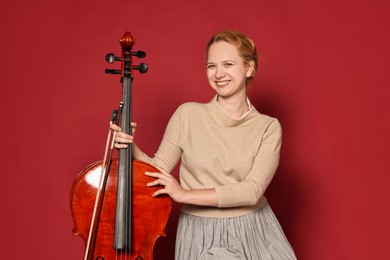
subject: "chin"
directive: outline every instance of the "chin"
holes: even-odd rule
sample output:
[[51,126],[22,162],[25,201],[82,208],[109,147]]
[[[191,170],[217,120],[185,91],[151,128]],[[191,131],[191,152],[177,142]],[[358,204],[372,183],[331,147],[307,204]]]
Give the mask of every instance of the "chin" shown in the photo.
[[227,92],[220,93],[222,92],[217,92],[217,94],[223,98],[227,98],[233,95],[230,94],[232,93],[225,93]]
[[223,96],[227,95],[231,92],[230,91],[229,89],[225,87],[226,88],[214,87],[215,92],[220,95]]

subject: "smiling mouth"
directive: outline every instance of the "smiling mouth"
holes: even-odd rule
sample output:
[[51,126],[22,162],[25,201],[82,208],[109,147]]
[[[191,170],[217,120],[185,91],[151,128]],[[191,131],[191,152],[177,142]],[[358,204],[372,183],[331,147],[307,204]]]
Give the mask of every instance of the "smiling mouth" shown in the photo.
[[219,87],[223,87],[229,84],[230,81],[216,81],[216,85]]

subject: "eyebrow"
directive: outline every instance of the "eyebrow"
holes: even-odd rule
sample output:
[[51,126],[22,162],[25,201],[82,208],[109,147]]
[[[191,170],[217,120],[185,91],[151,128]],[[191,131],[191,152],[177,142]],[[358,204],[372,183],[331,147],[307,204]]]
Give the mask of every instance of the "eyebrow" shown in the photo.
[[[223,61],[222,62],[222,63],[231,62],[236,63],[236,61],[232,60],[225,60]],[[207,61],[207,64],[213,64],[217,62]]]

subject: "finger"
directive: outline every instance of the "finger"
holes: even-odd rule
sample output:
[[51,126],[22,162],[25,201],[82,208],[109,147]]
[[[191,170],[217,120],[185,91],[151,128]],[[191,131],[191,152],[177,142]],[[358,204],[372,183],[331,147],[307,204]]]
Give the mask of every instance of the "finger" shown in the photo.
[[145,172],[145,175],[152,177],[159,178],[159,175],[161,175],[161,173],[153,172]]
[[115,124],[111,124],[110,127],[112,130],[117,131],[121,131],[120,127],[119,126]]
[[120,149],[126,148],[129,146],[127,144],[119,143],[115,143],[114,146],[115,148]]
[[171,182],[172,176],[168,174],[161,173],[155,172],[145,172],[145,175],[156,178],[160,179],[167,182]]
[[119,130],[116,134],[118,137],[125,138],[129,139],[133,137],[132,136],[124,132],[120,131]]
[[116,134],[115,141],[119,143],[131,143],[133,141],[133,137],[132,136],[122,132],[117,132]]
[[168,173],[164,170],[162,170],[161,173],[165,176],[169,178],[172,178],[172,175]]
[[156,180],[155,180],[151,182],[147,183],[148,188],[149,187],[159,185],[163,185],[162,180],[158,179]]
[[162,194],[167,194],[167,193],[166,189],[160,189],[158,190],[151,195],[154,197],[158,196]]
[[131,122],[131,127],[132,129],[131,128],[132,131],[133,136],[136,130],[137,124],[138,123],[133,122]]
[[116,137],[115,140],[116,143],[123,143],[128,144],[133,142],[133,139],[132,138],[128,138]]

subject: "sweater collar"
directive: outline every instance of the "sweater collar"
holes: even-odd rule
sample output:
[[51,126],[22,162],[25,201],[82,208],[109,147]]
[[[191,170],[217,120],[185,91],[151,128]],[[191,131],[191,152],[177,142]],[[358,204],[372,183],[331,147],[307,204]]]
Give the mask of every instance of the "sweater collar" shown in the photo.
[[238,119],[230,117],[229,115],[222,107],[217,101],[218,97],[218,95],[217,95],[211,100],[210,104],[211,110],[211,114],[214,116],[216,121],[223,126],[237,126],[242,124],[252,118],[255,114],[255,110],[250,101],[248,97],[247,99],[248,107],[249,107],[249,111],[247,112],[239,118]]

